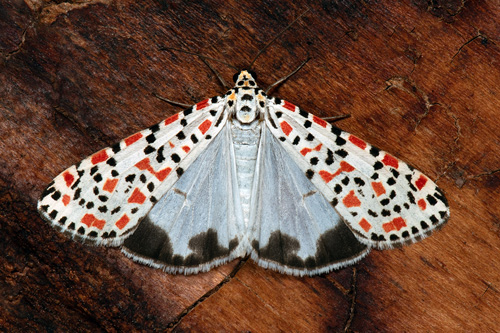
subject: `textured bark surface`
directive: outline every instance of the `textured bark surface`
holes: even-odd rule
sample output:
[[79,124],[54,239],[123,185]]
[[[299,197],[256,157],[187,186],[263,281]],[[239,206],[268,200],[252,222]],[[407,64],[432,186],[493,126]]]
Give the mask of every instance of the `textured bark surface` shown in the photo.
[[[500,187],[500,74],[500,3],[496,1],[321,1],[189,1],[114,2],[105,0],[84,2],[8,1],[0,2],[0,312],[0,329],[11,331],[128,331],[132,330],[277,331],[491,331],[499,328],[500,306],[500,211],[498,198]],[[36,211],[36,201],[46,184],[61,171],[92,153],[180,111],[155,97],[154,93],[189,104],[225,92],[211,71],[198,57],[160,49],[170,46],[194,51],[243,68],[272,39],[307,8],[311,10],[287,30],[259,57],[254,67],[263,88],[290,72],[310,55],[310,63],[272,93],[322,117],[351,113],[352,117],[336,125],[409,162],[434,180],[445,192],[451,206],[451,219],[446,227],[420,243],[391,251],[374,251],[356,266],[312,278],[296,278],[263,269],[253,263],[236,261],[196,276],[174,276],[131,262],[116,249],[91,247],[69,240],[42,221]],[[210,62],[229,83],[235,70],[214,61]]]

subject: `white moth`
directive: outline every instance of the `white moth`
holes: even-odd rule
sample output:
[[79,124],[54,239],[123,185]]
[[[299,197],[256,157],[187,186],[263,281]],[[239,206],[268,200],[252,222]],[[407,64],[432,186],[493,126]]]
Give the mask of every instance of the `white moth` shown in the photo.
[[125,254],[135,260],[172,273],[198,273],[247,254],[261,266],[294,275],[311,275],[323,273],[355,263],[368,254],[371,248],[390,248],[419,240],[444,224],[449,216],[449,209],[442,191],[428,178],[407,164],[283,100],[268,97],[256,84],[254,72],[244,70],[235,75],[235,87],[224,95],[205,100],[163,121],[89,157],[68,169],[54,179],[43,193],[38,203],[40,214],[55,227],[74,238],[101,245],[120,246]]

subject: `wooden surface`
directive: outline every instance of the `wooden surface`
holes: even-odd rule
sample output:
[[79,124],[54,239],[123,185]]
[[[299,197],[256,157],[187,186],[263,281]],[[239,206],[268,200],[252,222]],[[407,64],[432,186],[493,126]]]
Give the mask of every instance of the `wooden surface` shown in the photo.
[[[500,1],[328,1],[307,3],[303,1],[142,1],[102,1],[83,2],[1,1],[0,12],[0,331],[124,331],[173,329],[177,331],[380,331],[384,332],[493,331],[499,328],[500,316],[500,198]],[[445,192],[451,206],[451,220],[442,230],[416,245],[388,251],[374,251],[356,266],[313,278],[296,278],[263,269],[250,262],[236,261],[196,276],[174,276],[131,262],[116,249],[91,247],[69,240],[42,221],[36,211],[36,201],[46,184],[64,169],[92,153],[165,118],[180,110],[154,97],[154,93],[189,104],[225,92],[213,74],[198,57],[160,49],[164,47],[184,48],[243,67],[273,38],[308,7],[310,11],[282,35],[260,56],[254,66],[261,86],[268,87],[311,55],[309,63],[273,93],[321,117],[351,113],[352,117],[336,125],[414,165],[437,182]],[[235,71],[222,64],[210,62],[229,83]]]

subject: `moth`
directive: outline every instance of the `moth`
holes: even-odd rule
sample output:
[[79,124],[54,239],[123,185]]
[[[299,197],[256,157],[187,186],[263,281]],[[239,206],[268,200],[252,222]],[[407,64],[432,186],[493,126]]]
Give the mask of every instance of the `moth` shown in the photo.
[[43,192],[37,206],[41,216],[59,230],[75,239],[99,245],[119,246],[126,255],[136,261],[173,273],[191,274],[205,271],[239,257],[249,256],[261,266],[294,275],[312,275],[324,273],[356,263],[373,249],[386,249],[418,241],[443,225],[449,217],[449,208],[443,192],[425,175],[391,155],[344,131],[284,100],[267,96],[257,85],[255,72],[244,70],[234,75],[235,86],[224,95],[207,99],[150,127],[92,155],[58,175]]

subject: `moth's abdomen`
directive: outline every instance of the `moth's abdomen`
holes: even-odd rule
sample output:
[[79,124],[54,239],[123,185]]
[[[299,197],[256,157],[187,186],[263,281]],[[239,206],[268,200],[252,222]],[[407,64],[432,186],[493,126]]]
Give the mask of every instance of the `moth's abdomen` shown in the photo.
[[248,225],[250,213],[250,208],[252,188],[254,177],[259,144],[261,132],[259,124],[255,122],[255,126],[250,126],[246,128],[242,128],[239,123],[233,122],[231,128],[231,132],[233,141],[235,156],[237,178],[242,209],[245,222]]

